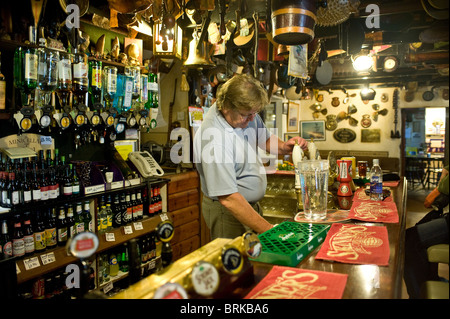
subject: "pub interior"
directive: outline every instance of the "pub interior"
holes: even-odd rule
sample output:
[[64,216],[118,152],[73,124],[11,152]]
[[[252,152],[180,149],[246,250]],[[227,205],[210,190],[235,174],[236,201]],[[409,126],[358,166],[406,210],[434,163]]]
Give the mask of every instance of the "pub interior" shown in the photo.
[[[449,76],[448,1],[442,0],[104,0],[31,0],[0,3],[0,227],[0,297],[23,301],[29,299],[199,299],[204,300],[285,299],[412,299],[404,279],[407,230],[433,212],[448,216],[448,187],[445,207],[423,206],[430,193],[436,191],[449,163]],[[194,137],[214,103],[219,88],[236,74],[248,74],[258,80],[269,96],[269,102],[258,115],[269,130],[283,142],[298,136],[308,141],[309,147],[302,151],[295,147],[292,155],[274,155],[258,149],[268,182],[264,197],[259,201],[264,219],[276,226],[264,233],[247,232],[238,237],[212,239],[202,212],[203,195],[200,177],[193,157]],[[427,261],[438,272],[437,279],[424,281],[419,293],[421,299],[448,299],[448,223],[447,240],[425,251]],[[317,220],[306,214],[308,204],[303,167],[314,161],[325,162],[326,189],[320,192],[325,198],[324,218]],[[376,161],[381,168],[382,188],[376,201],[371,177],[376,175]]]

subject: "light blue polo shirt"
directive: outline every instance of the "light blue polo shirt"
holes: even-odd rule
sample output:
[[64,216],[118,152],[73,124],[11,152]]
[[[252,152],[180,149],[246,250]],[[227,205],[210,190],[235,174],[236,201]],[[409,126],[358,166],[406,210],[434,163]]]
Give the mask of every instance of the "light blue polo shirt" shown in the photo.
[[205,116],[202,125],[197,131],[194,138],[194,161],[200,176],[202,194],[216,201],[219,196],[239,192],[248,202],[253,203],[263,198],[265,193],[267,182],[264,166],[258,153],[258,144],[264,149],[266,141],[272,134],[265,126],[259,114],[254,118],[245,129],[231,127],[214,104]]

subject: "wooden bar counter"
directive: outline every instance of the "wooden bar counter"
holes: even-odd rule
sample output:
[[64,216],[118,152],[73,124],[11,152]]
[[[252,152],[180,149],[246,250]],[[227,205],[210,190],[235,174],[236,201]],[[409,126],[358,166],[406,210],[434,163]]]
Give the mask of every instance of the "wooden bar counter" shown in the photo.
[[[396,203],[399,216],[399,222],[382,224],[380,223],[370,223],[351,220],[348,223],[356,224],[386,226],[388,233],[390,251],[389,266],[365,265],[360,265],[343,263],[321,260],[316,260],[315,257],[322,246],[317,247],[314,251],[297,265],[296,268],[308,269],[328,272],[339,273],[348,275],[347,281],[343,295],[343,299],[400,299],[402,291],[402,281],[404,262],[404,246],[406,215],[407,185],[406,178],[396,187],[391,187],[391,195]],[[272,264],[257,262],[252,261],[254,276],[254,282],[246,287],[242,287],[234,291],[229,297],[238,298],[242,298],[250,292],[253,287],[263,279],[272,268]]]

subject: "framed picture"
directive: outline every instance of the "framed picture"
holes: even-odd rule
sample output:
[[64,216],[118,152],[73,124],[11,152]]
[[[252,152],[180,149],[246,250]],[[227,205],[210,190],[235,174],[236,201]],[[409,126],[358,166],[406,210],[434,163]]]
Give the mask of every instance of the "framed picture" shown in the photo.
[[312,138],[316,141],[326,141],[325,121],[321,120],[317,121],[301,121],[300,124],[300,136],[303,138],[308,140]]
[[298,130],[298,124],[299,108],[299,104],[291,102],[289,102],[288,110],[288,114],[287,119],[288,117],[287,128],[287,132],[297,132]]
[[285,142],[292,138],[293,137],[299,136],[299,134],[297,133],[285,133],[284,136],[284,142]]

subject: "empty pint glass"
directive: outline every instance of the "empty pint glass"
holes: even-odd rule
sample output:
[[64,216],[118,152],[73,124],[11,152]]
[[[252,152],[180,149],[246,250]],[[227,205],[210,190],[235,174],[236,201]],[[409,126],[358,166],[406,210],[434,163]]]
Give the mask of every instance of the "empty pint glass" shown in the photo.
[[329,165],[328,160],[311,160],[307,161],[303,161],[298,163],[303,205],[305,219],[316,221],[325,219],[327,215],[327,203],[328,187]]

